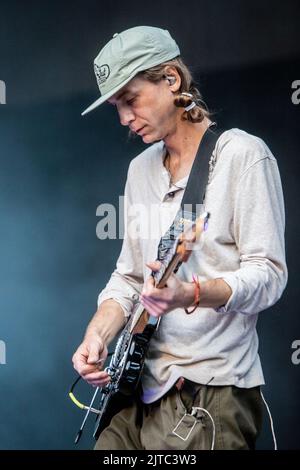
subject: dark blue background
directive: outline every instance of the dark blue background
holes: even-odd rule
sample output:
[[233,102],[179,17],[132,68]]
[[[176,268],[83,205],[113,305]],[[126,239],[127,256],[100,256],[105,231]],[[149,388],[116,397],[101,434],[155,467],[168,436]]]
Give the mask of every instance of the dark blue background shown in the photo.
[[[82,418],[82,412],[72,405],[67,396],[68,388],[75,376],[70,359],[81,339],[88,321],[95,310],[98,292],[103,288],[115,264],[122,240],[99,240],[96,236],[96,207],[105,202],[117,205],[124,186],[128,164],[145,146],[140,140],[127,141],[127,130],[119,124],[116,111],[105,105],[84,118],[79,114],[99,95],[91,64],[102,45],[116,32],[141,24],[163,27],[169,30],[181,47],[183,58],[191,65],[205,99],[222,128],[239,127],[263,138],[278,160],[284,190],[287,220],[286,239],[289,279],[288,287],[277,305],[261,314],[259,321],[260,352],[266,380],[265,395],[272,411],[279,447],[283,449],[299,448],[299,367],[291,363],[291,343],[300,337],[300,326],[298,300],[299,224],[297,211],[299,202],[299,126],[300,106],[293,105],[291,83],[300,77],[300,44],[298,30],[299,9],[296,1],[228,2],[216,1],[209,4],[201,0],[188,2],[169,1],[146,4],[135,1],[106,3],[97,1],[53,2],[0,2],[0,77],[7,85],[7,105],[0,105],[0,199],[1,221],[0,270],[0,340],[6,341],[7,365],[0,365],[0,449],[72,449],[74,436]],[[267,415],[263,431],[258,448],[273,448]],[[78,448],[91,448],[91,422]],[[88,400],[93,390],[83,383],[78,389],[81,398]]]

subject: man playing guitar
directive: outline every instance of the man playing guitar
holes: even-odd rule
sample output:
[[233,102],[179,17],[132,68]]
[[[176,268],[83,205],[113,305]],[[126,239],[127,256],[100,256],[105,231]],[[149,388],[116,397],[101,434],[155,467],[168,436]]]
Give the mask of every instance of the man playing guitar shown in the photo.
[[[108,346],[125,325],[133,310],[135,296],[151,316],[161,321],[149,344],[142,376],[140,394],[131,404],[117,413],[101,433],[95,449],[253,449],[262,424],[262,399],[260,388],[264,381],[258,350],[256,327],[258,313],[274,304],[281,296],[287,281],[284,245],[284,207],[280,177],[276,160],[263,140],[235,127],[220,134],[209,160],[209,176],[205,194],[204,209],[211,214],[207,231],[203,235],[201,250],[192,251],[177,273],[172,273],[163,288],[156,286],[153,274],[159,271],[161,264],[156,257],[159,240],[172,223],[177,213],[198,148],[204,135],[214,125],[189,70],[182,60],[177,44],[166,30],[141,25],[116,34],[101,50],[93,63],[101,96],[83,114],[106,102],[116,107],[121,124],[130,128],[130,134],[139,135],[149,147],[130,162],[125,190],[125,199],[129,208],[142,203],[148,216],[151,207],[155,207],[153,225],[159,226],[159,236],[144,236],[132,233],[132,215],[125,213],[125,236],[116,268],[98,298],[98,309],[87,328],[83,341],[73,356],[74,367],[89,384],[104,388],[111,380],[110,374],[102,368],[108,354]],[[140,228],[146,227],[146,216],[144,212],[137,216]]]

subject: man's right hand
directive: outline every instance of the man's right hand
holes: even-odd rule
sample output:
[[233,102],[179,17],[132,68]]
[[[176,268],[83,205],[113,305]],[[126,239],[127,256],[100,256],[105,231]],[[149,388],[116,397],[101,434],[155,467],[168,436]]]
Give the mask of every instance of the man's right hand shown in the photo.
[[110,381],[110,377],[107,372],[103,371],[103,366],[108,354],[107,346],[100,336],[95,334],[85,338],[74,354],[72,360],[74,368],[90,385],[95,386],[103,387]]

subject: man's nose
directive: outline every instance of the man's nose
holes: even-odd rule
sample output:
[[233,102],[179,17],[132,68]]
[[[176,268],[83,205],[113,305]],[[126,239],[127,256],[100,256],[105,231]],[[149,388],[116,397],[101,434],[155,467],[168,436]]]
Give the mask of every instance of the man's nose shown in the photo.
[[129,109],[125,109],[121,111],[119,111],[120,122],[123,126],[127,126],[134,120],[134,116],[131,110]]

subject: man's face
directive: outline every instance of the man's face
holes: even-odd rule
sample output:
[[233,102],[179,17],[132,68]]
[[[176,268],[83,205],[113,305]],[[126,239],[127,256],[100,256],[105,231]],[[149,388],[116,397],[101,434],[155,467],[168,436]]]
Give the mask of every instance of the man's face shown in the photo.
[[141,136],[145,143],[150,143],[164,139],[172,130],[175,126],[177,114],[177,108],[173,105],[174,97],[169,88],[167,80],[162,80],[157,83],[153,83],[141,77],[135,77],[118,92],[107,101],[117,108],[121,124],[127,126],[134,132]]

